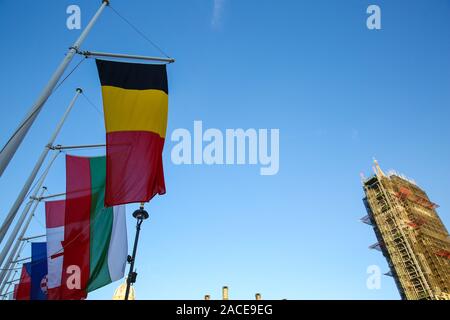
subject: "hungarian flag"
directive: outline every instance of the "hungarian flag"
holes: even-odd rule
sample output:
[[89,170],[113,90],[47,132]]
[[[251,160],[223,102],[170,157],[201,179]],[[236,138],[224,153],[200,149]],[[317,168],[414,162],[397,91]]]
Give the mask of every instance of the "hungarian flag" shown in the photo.
[[110,207],[104,207],[106,164],[106,157],[81,157],[66,155],[66,194],[63,249],[64,248],[62,277],[61,294],[62,299],[86,299],[87,293],[124,277],[127,254],[127,236],[124,206]]
[[64,240],[64,231],[65,209],[65,200],[59,200],[57,201],[50,201],[45,203],[46,223],[47,251],[48,254],[47,259],[48,270],[47,283],[47,287],[48,291],[47,296],[48,300],[61,300],[61,295],[60,290],[63,265],[63,248],[62,244]]
[[30,300],[31,296],[31,262],[27,263],[22,264],[22,269],[19,284],[15,285],[14,292],[14,299],[17,300]]
[[137,202],[147,202],[157,194],[161,195],[166,193],[163,170],[162,155],[166,132],[168,109],[168,88],[166,66],[160,65],[126,63],[100,60],[96,60],[102,90],[104,114],[106,131],[107,165],[105,206],[111,206],[121,204]]

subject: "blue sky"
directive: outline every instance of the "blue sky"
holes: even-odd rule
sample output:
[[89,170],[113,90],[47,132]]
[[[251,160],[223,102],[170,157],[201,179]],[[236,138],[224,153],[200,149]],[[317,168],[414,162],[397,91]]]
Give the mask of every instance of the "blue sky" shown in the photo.
[[[129,19],[178,62],[168,67],[170,92],[168,133],[164,153],[167,194],[156,198],[147,206],[151,218],[144,223],[138,252],[136,293],[138,299],[202,299],[205,293],[218,300],[222,285],[229,285],[231,299],[252,299],[257,291],[266,299],[400,299],[392,278],[383,277],[380,290],[366,289],[366,267],[376,264],[388,272],[386,263],[379,252],[366,249],[376,241],[372,229],[357,220],[365,215],[359,173],[370,174],[373,156],[377,158],[384,169],[393,168],[416,180],[440,206],[439,213],[445,224],[450,227],[449,105],[450,99],[450,3],[444,0],[384,1],[340,0],[276,1],[196,0],[135,1],[111,0],[113,7]],[[101,1],[14,1],[0,0],[0,71],[0,144],[4,144],[37,96],[80,31],[66,29],[66,7],[72,3],[81,6],[83,28]],[[202,120],[204,128],[280,128],[280,172],[274,176],[260,176],[258,166],[174,166],[170,159],[171,142],[168,135],[177,128],[193,129],[193,120]],[[77,86],[84,87],[86,96],[101,108],[100,85],[93,60],[87,60],[52,96],[0,181],[1,219],[5,216]],[[160,54],[107,8],[82,47],[87,50],[153,55]],[[105,135],[102,116],[81,96],[56,142],[66,145],[104,143]],[[50,193],[64,192],[64,159],[57,160],[46,182]],[[382,30],[371,31],[366,28],[366,9],[370,3],[380,5],[382,13]],[[30,235],[44,233],[44,211],[41,205],[29,231]],[[90,294],[91,299],[110,299],[118,282]],[[134,237],[133,204],[127,207],[130,248]],[[100,155],[102,150],[74,152],[80,155]]]

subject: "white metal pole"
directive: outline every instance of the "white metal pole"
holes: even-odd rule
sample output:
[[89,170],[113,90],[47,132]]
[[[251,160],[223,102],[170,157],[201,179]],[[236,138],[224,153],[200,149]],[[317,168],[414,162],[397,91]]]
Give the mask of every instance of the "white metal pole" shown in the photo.
[[11,300],[10,297],[10,295],[14,293],[14,291],[9,291],[11,286],[14,285],[12,281],[11,283],[8,283],[8,286],[6,291],[5,289],[5,294],[3,296],[3,300]]
[[93,148],[105,147],[107,145],[105,144],[94,144],[90,145],[77,145],[67,146],[57,145],[52,148],[54,150],[65,150],[76,149]]
[[172,63],[176,62],[174,58],[155,57],[151,56],[134,55],[124,54],[112,53],[102,52],[83,51],[83,52],[79,53],[87,57],[102,57],[117,58],[124,59],[141,60],[154,61],[159,62]]
[[[15,241],[21,241],[24,235],[23,231],[21,236],[17,238],[17,236],[23,223],[24,222],[33,203],[35,201],[39,202],[39,200],[30,200],[26,205],[16,225],[10,235],[4,247],[0,254],[0,265],[2,265],[15,239],[18,239]],[[44,172],[38,183],[32,196],[30,197],[33,199],[38,197],[38,193],[41,188],[50,169],[53,163],[57,157],[60,153],[58,150],[54,155]],[[43,192],[39,195],[42,196]]]
[[[33,236],[20,239],[22,241],[27,241],[38,238],[46,237],[46,234],[42,234],[42,235]],[[46,199],[46,197],[42,197],[37,200],[41,201],[42,199]]]
[[[5,280],[2,284],[0,288],[0,294],[2,294],[5,292],[5,293],[9,291],[9,287],[5,290],[4,289],[7,282],[8,280],[9,282],[14,275],[15,273],[12,272],[17,270],[12,270],[16,267],[17,263],[13,263],[7,271],[7,276],[6,274]],[[26,242],[24,241],[22,241],[20,245],[19,249],[14,257],[14,261],[18,260],[22,251],[24,247]]]
[[[28,213],[31,207],[34,200],[28,202],[24,209],[24,210],[17,223],[2,251],[0,254],[0,266],[2,265],[7,255],[11,248],[15,238],[16,240],[16,245],[14,250],[10,253],[8,265],[11,263],[14,253],[17,249],[17,247],[22,238],[23,238],[34,211],[32,213],[29,217],[26,224],[21,233],[20,236],[17,236],[24,222],[27,218]],[[47,166],[35,189],[34,194],[31,196],[35,199],[38,195],[39,189],[42,187],[46,177],[52,165],[56,159],[60,152],[55,153],[53,157]],[[3,271],[0,274],[0,284],[3,279],[4,275],[2,275]],[[40,198],[43,194],[43,190],[39,196]],[[36,199],[36,205],[40,202]]]
[[[11,286],[15,284],[12,283],[15,281],[12,281],[7,284],[7,287],[4,294],[1,295],[3,300],[10,300],[8,296],[10,294],[15,292],[13,291],[9,291]],[[17,270],[13,275],[13,276],[17,274]]]
[[43,106],[53,91],[64,72],[76,53],[79,51],[81,45],[91,30],[93,26],[106,6],[109,5],[109,0],[103,0],[101,6],[76,41],[71,47],[45,87],[39,97],[26,116],[19,125],[15,132],[0,152],[0,176],[1,176],[23,140]]
[[12,300],[8,298],[8,295],[13,294],[14,294],[14,291],[10,291],[12,292],[7,292],[7,293],[2,295],[1,298],[2,296],[2,300],[6,295],[7,299],[8,300]]
[[[6,272],[10,267],[22,241],[20,240],[24,235],[27,230],[36,210],[37,207],[39,203],[39,201],[31,201],[36,203],[35,204],[32,210],[30,215],[28,216],[26,220],[19,236],[16,240],[16,241],[8,257],[6,262],[3,266],[3,268],[0,274],[0,283],[2,283],[5,278]],[[40,195],[42,195],[46,189],[46,187],[42,187],[42,189]],[[5,257],[7,253],[7,252],[5,247],[1,254],[5,253]],[[52,161],[53,163],[53,160],[57,158],[55,156]],[[46,169],[50,169],[51,163],[48,168]],[[48,172],[48,170],[46,170],[46,175]],[[38,191],[40,188],[39,186],[39,189],[37,188]],[[41,181],[43,182],[43,178]],[[30,205],[31,207],[31,202]]]
[[[76,93],[58,124],[55,130],[47,144],[41,154],[38,160],[23,187],[0,228],[0,245],[3,240],[16,215],[26,196],[29,191],[32,184],[36,177],[48,153],[52,147],[56,138],[60,131],[67,117],[74,105],[78,97],[82,93],[82,89],[76,88]],[[3,261],[3,255],[0,255],[0,265]]]
[[31,260],[32,259],[31,255],[30,257],[21,258],[21,259],[14,260],[10,263],[16,263],[23,262],[27,260]]

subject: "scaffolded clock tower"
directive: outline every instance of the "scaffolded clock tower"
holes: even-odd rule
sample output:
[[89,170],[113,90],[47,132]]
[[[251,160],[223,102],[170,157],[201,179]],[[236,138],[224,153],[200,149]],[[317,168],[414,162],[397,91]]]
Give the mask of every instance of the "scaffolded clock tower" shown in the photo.
[[374,175],[367,179],[363,179],[363,186],[366,196],[363,200],[368,214],[362,221],[373,226],[378,242],[370,247],[379,249],[386,258],[390,268],[389,274],[394,278],[402,299],[415,300],[423,299],[438,300],[450,300],[450,238],[447,230],[436,212],[437,205],[429,200],[427,194],[412,181],[394,172],[385,175],[375,160]]

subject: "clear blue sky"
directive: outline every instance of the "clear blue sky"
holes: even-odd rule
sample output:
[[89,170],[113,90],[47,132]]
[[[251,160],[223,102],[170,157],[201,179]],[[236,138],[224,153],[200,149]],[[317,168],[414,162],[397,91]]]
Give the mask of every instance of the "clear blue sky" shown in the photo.
[[[450,227],[450,154],[449,150],[450,54],[450,3],[444,0],[386,1],[379,0],[297,1],[222,0],[215,4],[213,0],[188,0],[142,1],[111,0],[112,5],[178,61],[169,68],[170,94],[168,136],[176,128],[192,128],[194,120],[202,120],[205,128],[280,128],[280,172],[274,176],[260,176],[258,166],[174,166],[170,160],[170,151],[174,144],[167,138],[164,155],[167,194],[154,199],[148,207],[151,219],[144,223],[137,261],[138,279],[136,289],[138,299],[200,299],[209,292],[214,300],[220,297],[221,285],[229,285],[232,299],[253,299],[255,291],[267,299],[400,299],[392,278],[383,277],[380,290],[368,290],[366,268],[373,263],[388,271],[386,262],[379,252],[366,249],[376,241],[372,229],[357,220],[365,215],[359,173],[371,174],[372,156],[377,158],[384,169],[395,169],[415,179],[440,206],[439,212],[445,224]],[[66,51],[81,31],[66,29],[66,6],[77,3],[81,8],[83,28],[101,1],[22,1],[0,0],[0,71],[0,144],[4,144],[37,96]],[[0,219],[5,216],[77,86],[82,86],[87,96],[101,109],[100,87],[93,60],[87,60],[51,98],[0,181]],[[83,46],[83,49],[137,54],[158,55],[156,51],[107,8]],[[58,138],[60,144],[104,143],[105,135],[102,117],[81,97]],[[64,162],[61,156],[46,181],[50,193],[64,192]],[[369,31],[366,27],[366,9],[369,4],[379,4],[382,11],[382,31]],[[44,212],[41,204],[29,234],[44,233]],[[90,294],[93,299],[110,299],[118,282]],[[127,207],[130,248],[134,237],[133,204]],[[102,153],[98,150],[74,154],[89,155]]]

